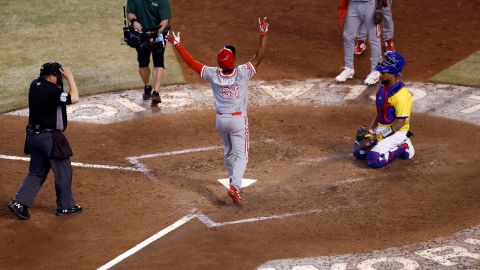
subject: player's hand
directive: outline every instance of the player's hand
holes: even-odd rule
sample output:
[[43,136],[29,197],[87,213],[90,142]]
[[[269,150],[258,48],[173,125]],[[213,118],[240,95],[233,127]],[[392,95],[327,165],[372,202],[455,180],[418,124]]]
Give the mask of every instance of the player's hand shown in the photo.
[[59,69],[61,73],[68,81],[73,80],[73,78],[74,78],[72,73],[70,69],[71,68],[65,67],[63,67]]
[[138,21],[134,21],[133,26],[134,30],[138,32],[142,32],[142,26]]
[[171,44],[175,46],[176,45],[180,43],[180,32],[176,32],[178,33],[176,35],[175,32],[171,31],[169,31],[167,35],[167,39]]
[[260,18],[259,16],[258,20],[259,24],[259,29],[261,37],[262,36],[266,36],[268,31],[269,23],[267,21],[267,17]]

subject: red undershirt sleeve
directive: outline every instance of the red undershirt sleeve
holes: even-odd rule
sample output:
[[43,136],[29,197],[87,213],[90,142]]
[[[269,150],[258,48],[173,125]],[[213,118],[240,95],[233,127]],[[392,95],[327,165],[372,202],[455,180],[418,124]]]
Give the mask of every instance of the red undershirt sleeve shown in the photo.
[[175,48],[188,66],[192,69],[200,75],[203,68],[205,65],[201,63],[192,57],[183,47],[180,43],[179,43],[174,46]]

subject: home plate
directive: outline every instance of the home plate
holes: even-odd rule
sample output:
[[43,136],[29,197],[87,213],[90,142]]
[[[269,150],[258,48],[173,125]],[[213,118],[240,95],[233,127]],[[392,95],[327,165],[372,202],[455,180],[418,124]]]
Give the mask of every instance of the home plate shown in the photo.
[[[254,179],[244,179],[243,178],[241,187],[244,188],[249,186],[258,181]],[[218,182],[219,182],[225,187],[228,189],[230,188],[230,179],[228,178],[224,179],[219,179]]]

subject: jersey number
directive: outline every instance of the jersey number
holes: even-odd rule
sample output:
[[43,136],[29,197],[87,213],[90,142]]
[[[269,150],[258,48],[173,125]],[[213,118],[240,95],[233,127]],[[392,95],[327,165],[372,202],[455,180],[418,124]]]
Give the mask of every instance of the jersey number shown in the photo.
[[238,86],[236,83],[230,86],[226,85],[227,86],[222,86],[222,94],[225,99],[230,99],[230,98],[232,95],[236,97],[234,98],[238,98],[240,97],[239,88],[238,90]]

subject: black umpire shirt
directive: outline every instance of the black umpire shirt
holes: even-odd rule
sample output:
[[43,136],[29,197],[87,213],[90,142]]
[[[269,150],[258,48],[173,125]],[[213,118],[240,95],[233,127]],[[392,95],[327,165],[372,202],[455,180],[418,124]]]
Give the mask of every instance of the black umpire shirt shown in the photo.
[[66,105],[71,104],[71,95],[65,92],[57,85],[40,78],[40,79],[33,81],[30,86],[29,93],[29,123],[36,129],[55,129],[63,131],[66,129],[67,125]]

